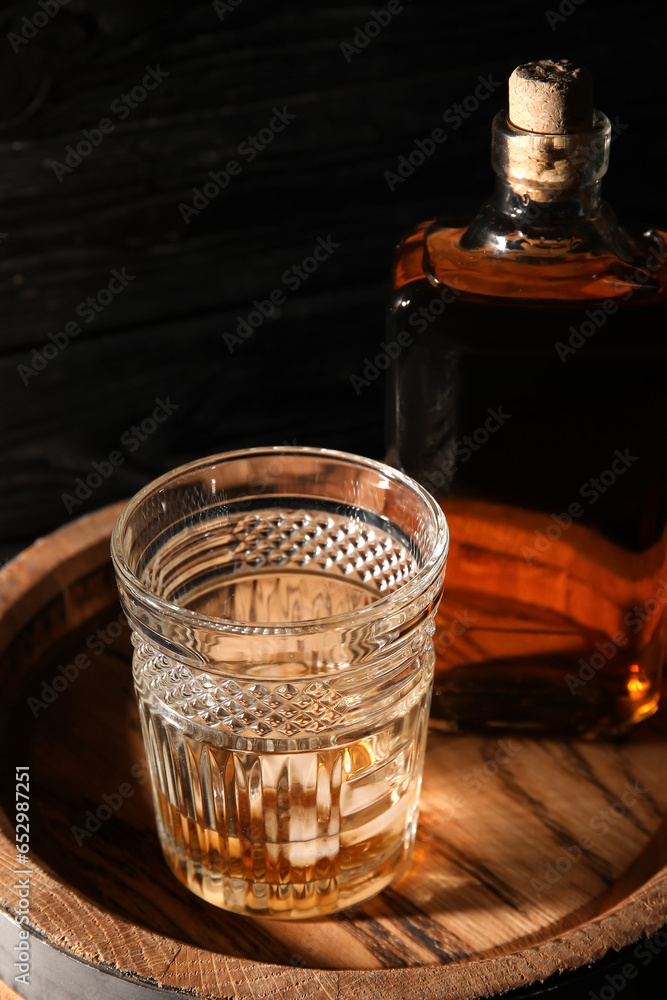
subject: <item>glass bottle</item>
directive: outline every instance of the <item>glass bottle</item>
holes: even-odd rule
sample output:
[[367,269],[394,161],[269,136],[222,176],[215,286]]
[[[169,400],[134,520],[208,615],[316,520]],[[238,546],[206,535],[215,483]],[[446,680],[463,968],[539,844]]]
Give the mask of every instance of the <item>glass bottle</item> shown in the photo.
[[[574,94],[578,106],[559,133],[530,130],[532,107],[512,113],[512,80],[509,109],[493,119],[492,164],[497,177],[495,193],[465,225],[440,218],[417,225],[398,245],[388,315],[388,338],[400,347],[389,375],[387,460],[423,483],[439,500],[450,522],[451,542],[447,585],[437,620],[435,693],[431,722],[448,730],[506,727],[589,736],[618,734],[656,711],[664,653],[667,597],[665,392],[667,379],[665,288],[667,273],[664,231],[622,227],[600,193],[600,181],[607,169],[611,128],[608,118]],[[536,81],[555,79],[568,101],[567,79],[582,78],[582,71],[568,63],[541,62],[514,71]]]

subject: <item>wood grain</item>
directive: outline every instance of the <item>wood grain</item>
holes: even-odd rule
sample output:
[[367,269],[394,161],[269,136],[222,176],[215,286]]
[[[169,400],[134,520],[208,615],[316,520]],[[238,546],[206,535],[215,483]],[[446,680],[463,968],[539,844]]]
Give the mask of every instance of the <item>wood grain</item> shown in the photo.
[[[2,680],[8,693],[1,725],[7,767],[1,792],[0,877],[3,910],[16,914],[11,875],[14,867],[11,768],[29,762],[31,773],[31,927],[53,946],[99,968],[132,977],[136,982],[187,990],[200,997],[270,998],[275,996],[368,998],[380,995],[403,1000],[440,997],[445,976],[450,997],[470,998],[542,980],[555,972],[577,968],[656,930],[667,920],[667,734],[661,713],[620,744],[430,734],[417,847],[409,872],[373,901],[328,920],[297,922],[248,920],[217,910],[191,894],[169,873],[159,851],[131,680],[127,630],[97,654],[90,644],[118,615],[113,582],[108,572],[108,538],[118,505],[64,528],[31,548],[4,570],[0,589]],[[46,707],[31,711],[27,698],[38,698],[62,666],[87,649],[91,663]],[[118,806],[90,836],[82,835],[87,816],[110,801]]]

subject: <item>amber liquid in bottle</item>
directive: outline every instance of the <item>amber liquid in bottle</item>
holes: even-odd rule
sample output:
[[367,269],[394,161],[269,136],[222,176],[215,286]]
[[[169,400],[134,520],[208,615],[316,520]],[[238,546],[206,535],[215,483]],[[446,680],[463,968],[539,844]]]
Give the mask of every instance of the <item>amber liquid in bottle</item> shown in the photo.
[[634,235],[622,229],[599,196],[599,177],[581,177],[577,190],[537,192],[540,202],[526,195],[513,178],[504,177],[500,176],[496,196],[465,226],[437,220],[417,226],[398,247],[389,312],[389,339],[405,345],[392,368],[388,396],[388,458],[437,495],[450,522],[451,543],[446,582],[435,639],[437,661],[432,723],[448,730],[507,727],[590,736],[621,733],[656,710],[665,645],[667,506],[664,405],[667,373],[665,290],[667,234],[654,230]]

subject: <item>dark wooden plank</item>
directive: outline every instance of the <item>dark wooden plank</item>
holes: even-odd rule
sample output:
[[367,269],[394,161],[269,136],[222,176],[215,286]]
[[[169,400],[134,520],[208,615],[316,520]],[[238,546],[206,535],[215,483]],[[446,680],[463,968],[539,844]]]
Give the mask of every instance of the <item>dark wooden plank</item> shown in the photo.
[[[392,192],[383,175],[442,122],[442,115],[473,92],[480,76],[502,81],[518,61],[556,51],[592,65],[600,107],[630,126],[615,139],[607,192],[619,211],[649,220],[663,201],[661,173],[645,166],[664,160],[665,139],[661,44],[651,3],[638,3],[620,22],[603,0],[588,0],[553,31],[542,10],[525,0],[504,5],[411,3],[347,62],[342,49],[369,20],[369,8],[299,4],[283,10],[261,0],[246,0],[220,20],[212,3],[181,0],[165,4],[81,0],[64,8],[15,53],[8,39],[0,70],[0,260],[0,297],[4,321],[0,344],[1,551],[10,552],[69,517],[61,495],[114,449],[124,429],[150,412],[155,398],[170,392],[181,408],[77,513],[128,493],[157,472],[205,452],[262,442],[317,443],[382,456],[382,377],[356,395],[349,379],[381,350],[385,290],[393,244],[408,225],[439,212],[469,211],[484,197],[491,183],[488,152],[490,118],[503,101],[501,87],[451,133],[436,153]],[[310,254],[319,235],[342,244],[236,352],[229,354],[221,334],[275,288],[283,287],[281,274]],[[77,305],[106,285],[113,269],[125,267],[137,278],[55,359],[25,384],[16,369],[76,315]],[[178,207],[238,154],[239,143],[264,126],[283,105],[298,116],[240,173],[188,226]],[[61,184],[53,171],[53,162],[109,114],[116,127]],[[110,106],[157,64],[170,75],[121,122]],[[3,32],[17,31],[35,9],[24,2],[3,10]]]

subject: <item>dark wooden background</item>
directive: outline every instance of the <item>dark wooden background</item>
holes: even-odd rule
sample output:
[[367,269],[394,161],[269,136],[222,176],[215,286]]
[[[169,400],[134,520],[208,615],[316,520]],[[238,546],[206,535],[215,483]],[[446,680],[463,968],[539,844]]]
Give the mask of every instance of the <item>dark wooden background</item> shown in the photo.
[[[295,442],[383,455],[383,379],[356,393],[350,380],[381,348],[387,279],[394,245],[405,228],[434,214],[468,212],[490,191],[489,136],[491,118],[504,101],[503,85],[464,122],[412,176],[391,193],[383,174],[442,122],[442,113],[474,92],[479,74],[504,81],[515,65],[530,58],[564,55],[587,63],[595,74],[597,105],[626,126],[614,142],[606,193],[620,214],[653,222],[664,220],[665,54],[659,3],[559,0],[571,14],[552,28],[544,10],[559,11],[556,2],[407,3],[371,43],[347,60],[340,46],[384,6],[280,4],[243,0],[220,18],[212,2],[148,0],[72,0],[15,53],[8,35],[41,8],[31,2],[4,5],[0,12],[0,287],[2,310],[0,334],[0,559],[70,518],[132,493],[149,478],[184,460],[241,446]],[[115,267],[137,276],[116,298],[54,360],[25,384],[17,368],[76,316],[77,304],[107,284]],[[287,292],[285,305],[231,353],[222,337],[252,310],[252,301],[279,287]],[[188,226],[178,208],[233,157],[243,170]],[[311,253],[319,235],[341,245],[295,293],[281,286],[282,273]],[[116,129],[60,182],[52,165],[106,116]],[[243,139],[269,124],[274,106],[297,116],[251,164],[236,152]],[[151,414],[155,399],[168,397],[179,409],[132,453],[120,442],[125,431]],[[109,106],[156,65],[170,74],[122,123]],[[118,449],[124,460],[112,476],[69,512],[62,497]]]
[[[130,494],[150,478],[183,461],[224,449],[286,442],[334,447],[383,457],[383,379],[379,378],[357,395],[350,380],[382,348],[384,300],[393,248],[404,229],[427,217],[471,211],[490,191],[489,140],[491,118],[505,100],[501,87],[462,124],[410,179],[390,191],[383,174],[442,122],[442,113],[474,92],[480,75],[504,81],[516,64],[533,58],[566,56],[589,65],[596,80],[596,105],[625,127],[614,142],[605,193],[620,215],[652,223],[665,223],[665,54],[662,2],[609,3],[604,0],[468,0],[464,3],[408,3],[366,47],[346,60],[341,45],[385,6],[286,4],[241,0],[220,19],[213,3],[194,0],[71,0],[16,52],[8,37],[40,8],[32,0],[0,7],[0,561],[68,519]],[[19,369],[76,315],[76,305],[108,284],[113,268],[137,276],[66,349],[24,385]],[[232,353],[222,336],[274,289],[283,287],[287,301]],[[233,157],[244,169],[188,226],[178,208]],[[284,106],[297,116],[251,164],[238,154],[238,145]],[[106,116],[116,129],[60,182],[52,165]],[[311,253],[319,236],[341,245],[296,292],[285,289],[280,276]],[[158,65],[170,75],[121,123],[109,106]],[[157,398],[168,398],[179,408],[134,451],[122,444],[125,431],[151,414]],[[123,463],[83,502],[67,510],[63,497],[118,450]],[[551,27],[545,11],[559,12],[566,17]]]

